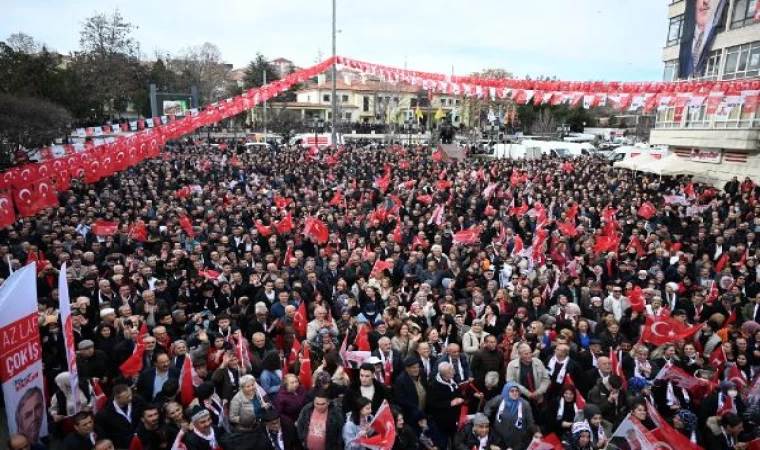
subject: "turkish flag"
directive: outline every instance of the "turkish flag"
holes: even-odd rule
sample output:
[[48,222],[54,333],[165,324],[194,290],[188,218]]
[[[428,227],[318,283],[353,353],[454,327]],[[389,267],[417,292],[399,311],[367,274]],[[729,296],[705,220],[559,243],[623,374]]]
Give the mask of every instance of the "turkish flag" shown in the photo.
[[631,237],[631,239],[627,248],[628,249],[632,248],[636,249],[637,253],[638,256],[641,257],[645,256],[646,252],[642,244],[637,237]]
[[656,208],[649,202],[644,202],[639,208],[637,214],[646,220],[649,220],[656,212]]
[[628,294],[627,298],[633,312],[642,313],[645,309],[645,301],[643,296],[643,292],[640,286],[635,286]]
[[266,238],[272,235],[274,233],[273,232],[271,228],[272,227],[266,226],[260,223],[255,223],[255,227],[258,232],[262,237]]
[[329,232],[326,225],[320,219],[312,217],[307,217],[305,222],[304,231],[304,235],[311,237],[316,240],[318,244],[323,244],[327,242],[329,238]]
[[710,381],[695,377],[674,365],[665,365],[659,372],[655,378],[657,380],[665,380],[670,382],[679,387],[688,391],[692,398],[697,399],[704,398],[711,392],[712,388]]
[[40,210],[47,208],[58,208],[59,203],[55,188],[50,177],[45,179],[39,180],[34,183],[36,193],[37,203],[36,207]]
[[696,192],[694,188],[694,186],[692,182],[690,182],[684,187],[683,191],[687,196],[691,198],[696,197]]
[[369,425],[370,429],[374,430],[374,434],[371,436],[353,440],[353,444],[359,446],[368,448],[374,450],[391,450],[394,445],[396,437],[396,422],[393,417],[390,407],[385,399],[372,420]]
[[432,203],[432,199],[433,200],[431,195],[419,195],[421,196],[417,196],[416,200],[420,203],[424,204],[424,205],[428,206]]
[[120,371],[126,378],[130,378],[140,373],[142,369],[143,365],[143,358],[145,349],[144,344],[138,342],[133,353],[120,367]]
[[289,211],[286,216],[280,221],[275,223],[275,228],[280,235],[285,234],[291,231],[294,227],[292,219],[292,215]]
[[571,238],[572,238],[578,235],[575,225],[571,222],[557,222],[557,227],[560,232],[564,235]]
[[393,235],[393,241],[398,244],[402,244],[403,238],[402,230],[400,222],[397,222],[397,224],[394,230]]
[[662,443],[667,444],[669,448],[683,450],[702,450],[702,447],[692,442],[685,436],[676,430],[667,422],[663,419],[657,410],[647,399],[646,403],[648,415],[656,427],[651,433],[661,445],[663,447]]
[[32,188],[26,187],[13,191],[14,201],[20,217],[27,217],[35,215],[38,212],[35,208],[36,196]]
[[128,234],[136,241],[142,242],[146,242],[148,237],[147,234],[147,229],[144,222],[140,221],[137,223],[132,225],[129,230]]
[[642,331],[641,339],[645,342],[658,346],[669,342],[673,342],[677,340],[687,340],[701,329],[702,325],[690,326],[684,324],[676,319],[669,317],[659,317],[656,319],[647,315],[645,325]]
[[300,365],[298,377],[300,383],[307,391],[311,389],[313,385],[313,380],[312,375],[310,355],[309,347],[305,345],[300,361]]
[[71,177],[69,171],[65,170],[61,170],[54,174],[55,180],[55,186],[57,191],[61,192],[66,191],[70,188],[71,182]]
[[616,237],[610,236],[597,236],[594,246],[594,253],[616,251],[620,241],[620,239]]
[[432,154],[432,159],[437,162],[440,162],[443,158],[443,152],[442,150],[438,150]]
[[742,390],[748,386],[749,384],[742,372],[734,363],[729,369],[727,378],[735,384],[738,390]]
[[117,234],[118,230],[118,222],[106,221],[97,221],[92,224],[91,228],[91,232],[95,235],[100,236],[111,236]]
[[180,396],[183,406],[188,406],[193,400],[195,398],[194,393],[194,389],[196,385],[195,381],[197,377],[194,370],[190,354],[189,353],[185,355],[179,379],[180,389]]
[[492,216],[496,215],[497,211],[489,202],[484,210],[484,214],[489,217]]
[[356,349],[360,351],[370,351],[370,347],[368,337],[368,331],[365,324],[360,324],[357,333],[356,340],[355,338]]
[[458,244],[459,243],[469,245],[476,245],[480,244],[480,235],[483,227],[472,227],[472,228],[454,233],[453,238],[453,244]]
[[85,170],[84,175],[84,179],[85,183],[90,184],[98,182],[102,177],[102,164],[99,158],[85,163],[84,166]]
[[379,257],[375,262],[369,278],[377,278],[381,275],[384,270],[388,269],[392,269],[394,264],[391,262],[382,261]]
[[306,337],[308,320],[307,312],[306,308],[306,304],[304,300],[302,300],[299,305],[294,317],[294,328],[297,334],[300,339],[304,339]]
[[526,450],[564,450],[564,446],[554,432],[549,434],[540,439],[534,437],[529,446],[528,446]]
[[182,215],[179,220],[179,223],[181,227],[185,232],[191,238],[195,236],[195,232],[193,228],[193,226],[190,220],[187,215]]
[[15,213],[13,205],[13,200],[11,194],[5,193],[0,193],[0,228],[4,228],[12,225],[15,223],[16,219]]
[[282,209],[286,208],[288,206],[294,202],[291,198],[285,198],[275,195],[274,200],[275,205],[279,208]]
[[329,205],[332,206],[340,206],[343,201],[342,191],[338,190],[337,190],[334,195],[332,199],[329,201]]
[[727,360],[722,345],[718,345],[715,349],[711,354],[708,361],[712,367],[716,369],[719,372],[721,372]]
[[610,351],[610,357],[609,355],[611,365],[612,373],[617,375],[621,377],[623,384],[623,388],[627,390],[627,380],[623,371],[622,367],[622,363],[617,356],[617,352],[615,348],[611,348]]
[[93,392],[95,396],[93,408],[93,414],[95,414],[106,406],[108,401],[108,397],[104,393],[98,381],[93,380],[92,383]]

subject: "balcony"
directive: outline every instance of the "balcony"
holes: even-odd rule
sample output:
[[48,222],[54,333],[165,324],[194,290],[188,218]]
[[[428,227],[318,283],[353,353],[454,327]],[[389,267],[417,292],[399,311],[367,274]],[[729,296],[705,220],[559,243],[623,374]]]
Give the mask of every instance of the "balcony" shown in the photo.
[[759,149],[760,131],[760,119],[741,119],[722,121],[704,120],[685,123],[678,123],[670,121],[657,121],[655,128],[651,130],[650,143],[660,145],[693,148],[718,148],[730,150],[738,150],[753,151]]

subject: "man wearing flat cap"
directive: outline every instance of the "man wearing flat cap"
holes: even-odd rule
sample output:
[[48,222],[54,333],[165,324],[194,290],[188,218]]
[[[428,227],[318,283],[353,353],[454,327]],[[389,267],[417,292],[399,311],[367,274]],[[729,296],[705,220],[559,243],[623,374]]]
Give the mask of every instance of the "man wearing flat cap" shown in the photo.
[[496,432],[491,430],[489,418],[484,413],[478,413],[473,416],[472,421],[467,423],[461,431],[457,433],[454,439],[454,450],[471,450],[469,449],[495,450],[503,448],[503,443]]
[[399,375],[394,384],[394,389],[395,403],[402,408],[402,412],[404,417],[407,422],[411,423],[413,417],[417,417],[425,411],[427,392],[427,381],[421,373],[421,362],[417,357],[411,356],[403,360],[404,372]]

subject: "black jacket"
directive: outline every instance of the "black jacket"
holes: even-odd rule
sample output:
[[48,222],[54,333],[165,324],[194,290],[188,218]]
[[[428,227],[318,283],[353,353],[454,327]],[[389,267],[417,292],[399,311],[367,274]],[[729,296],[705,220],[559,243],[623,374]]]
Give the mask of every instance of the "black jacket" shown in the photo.
[[[326,429],[326,450],[343,450],[342,432],[344,424],[344,416],[341,407],[337,402],[333,401],[329,405]],[[309,403],[304,408],[299,416],[296,426],[298,438],[305,447],[308,434],[311,417],[314,410],[314,403]]]
[[[137,391],[144,399],[153,399],[154,395],[153,391],[156,374],[156,370],[154,368],[150,368],[141,372],[137,382]],[[174,367],[170,366],[168,370],[168,379],[179,379],[180,371]]]
[[60,445],[59,450],[91,450],[95,447],[92,441],[88,436],[83,436],[76,432],[74,432],[67,435],[63,440]]
[[99,439],[109,438],[113,443],[115,448],[129,448],[133,436],[137,425],[140,421],[140,414],[143,402],[142,399],[135,401],[138,397],[134,396],[132,401],[131,422],[127,420],[124,416],[116,411],[114,406],[114,402],[109,400],[105,407],[97,413],[95,420],[96,433]]
[[[424,412],[419,410],[418,405],[419,400],[417,390],[414,382],[411,378],[408,373],[404,372],[396,379],[394,386],[394,395],[395,403],[401,408],[406,421],[411,424],[414,417],[419,417],[419,413]],[[421,374],[420,382],[427,393],[427,382]]]
[[[470,450],[473,448],[480,448],[480,439],[473,433],[474,426],[472,423],[468,423],[461,431],[457,433],[454,439],[454,450]],[[487,442],[484,448],[489,448],[492,446],[496,446],[502,449],[504,444],[498,434],[492,430],[489,429]]]
[[[383,401],[387,399],[390,400],[390,396],[387,387],[375,379],[373,378],[373,384],[375,391],[371,404],[372,404],[372,409],[373,415],[379,409]],[[353,384],[348,390],[347,388],[343,402],[343,411],[347,414],[353,410],[356,404],[356,401],[361,397],[360,384]]]

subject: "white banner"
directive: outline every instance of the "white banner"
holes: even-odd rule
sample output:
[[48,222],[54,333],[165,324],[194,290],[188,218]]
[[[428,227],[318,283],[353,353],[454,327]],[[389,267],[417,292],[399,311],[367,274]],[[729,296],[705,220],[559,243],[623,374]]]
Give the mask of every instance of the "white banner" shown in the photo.
[[74,399],[74,407],[73,411],[67,411],[66,417],[78,413],[81,409],[78,384],[78,373],[76,361],[76,345],[73,333],[73,326],[72,321],[69,290],[66,278],[67,268],[65,261],[61,267],[59,274],[58,286],[59,292],[60,312],[64,341],[70,376],[71,390],[72,399]]
[[37,305],[36,264],[32,263],[13,273],[0,288],[0,357],[1,361],[0,374],[4,394],[9,434],[22,433],[35,444],[39,442],[39,438],[47,435],[47,422],[43,389],[42,354],[39,332]]

